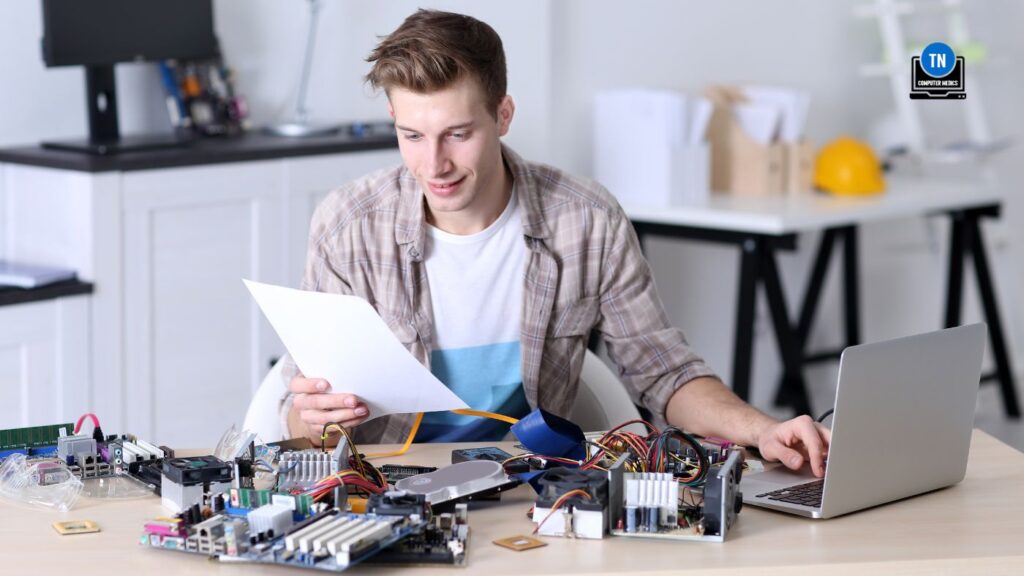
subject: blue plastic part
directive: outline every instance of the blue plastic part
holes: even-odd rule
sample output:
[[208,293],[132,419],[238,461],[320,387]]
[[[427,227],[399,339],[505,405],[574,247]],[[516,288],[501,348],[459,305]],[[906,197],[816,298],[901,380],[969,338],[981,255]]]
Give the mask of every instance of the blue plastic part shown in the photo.
[[56,454],[57,450],[56,446],[46,446],[42,447],[19,448],[0,451],[0,460],[14,454],[23,454],[28,457],[39,456],[46,456]]
[[585,440],[582,430],[572,422],[538,408],[512,426],[511,431],[530,452],[547,456],[562,457],[581,461],[586,455],[584,446]]

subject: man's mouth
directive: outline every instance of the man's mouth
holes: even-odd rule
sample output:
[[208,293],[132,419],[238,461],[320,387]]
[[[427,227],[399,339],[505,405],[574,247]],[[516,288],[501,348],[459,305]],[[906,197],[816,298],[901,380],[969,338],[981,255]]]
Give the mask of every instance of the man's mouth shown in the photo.
[[431,192],[438,196],[449,196],[455,193],[465,179],[465,176],[455,181],[439,183],[428,182],[428,186]]

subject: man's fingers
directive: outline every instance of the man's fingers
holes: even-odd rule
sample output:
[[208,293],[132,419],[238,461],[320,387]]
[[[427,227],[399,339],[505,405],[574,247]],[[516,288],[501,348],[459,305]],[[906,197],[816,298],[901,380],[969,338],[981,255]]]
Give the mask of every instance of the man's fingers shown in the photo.
[[821,423],[815,422],[815,425],[824,441],[825,446],[826,450],[830,446],[831,442],[831,431],[828,427]]
[[797,436],[806,449],[811,462],[812,472],[817,476],[821,477],[824,473],[824,446],[821,435],[814,422],[810,417],[804,416],[794,420],[794,423],[797,427]]
[[804,465],[804,456],[798,451],[785,446],[780,443],[776,447],[774,456],[788,468],[794,470],[798,470]]
[[331,410],[319,410],[313,409],[300,411],[300,417],[302,421],[310,425],[323,427],[325,424],[337,423],[343,426],[353,426],[366,420],[368,416],[368,410],[364,407],[359,407],[354,409],[346,408]]
[[330,390],[330,385],[326,380],[318,378],[305,378],[298,375],[289,382],[289,391],[295,394],[307,394],[323,392]]
[[355,408],[365,407],[355,395],[343,394],[297,394],[293,401],[293,406],[299,409],[308,409],[331,410],[343,408]]

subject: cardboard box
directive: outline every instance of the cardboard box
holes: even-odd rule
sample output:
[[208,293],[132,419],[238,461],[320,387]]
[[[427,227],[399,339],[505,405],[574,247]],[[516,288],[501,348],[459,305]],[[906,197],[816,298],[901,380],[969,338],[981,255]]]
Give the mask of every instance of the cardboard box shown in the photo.
[[736,118],[733,107],[747,101],[738,88],[724,86],[707,88],[705,95],[715,104],[709,125],[708,138],[711,148],[711,187],[715,192],[754,197],[773,196],[810,190],[813,172],[814,154],[813,147],[805,140],[795,143],[775,141],[766,144],[755,140],[745,132]]
[[804,139],[799,142],[784,144],[785,170],[784,180],[786,193],[791,194],[803,193],[813,189],[813,178],[815,159],[815,151],[813,146],[808,140]]

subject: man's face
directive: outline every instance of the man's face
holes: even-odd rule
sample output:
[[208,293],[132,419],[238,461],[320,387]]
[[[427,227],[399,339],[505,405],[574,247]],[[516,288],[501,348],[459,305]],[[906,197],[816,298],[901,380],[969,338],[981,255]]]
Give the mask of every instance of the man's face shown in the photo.
[[479,222],[484,227],[504,209],[503,170],[499,138],[507,133],[514,109],[511,99],[507,95],[498,107],[497,120],[487,109],[483,92],[476,82],[464,79],[450,87],[436,92],[418,93],[399,88],[389,90],[389,111],[395,120],[398,133],[400,153],[406,166],[416,178],[423,192],[435,224],[445,230],[444,223],[456,220],[462,224]]

